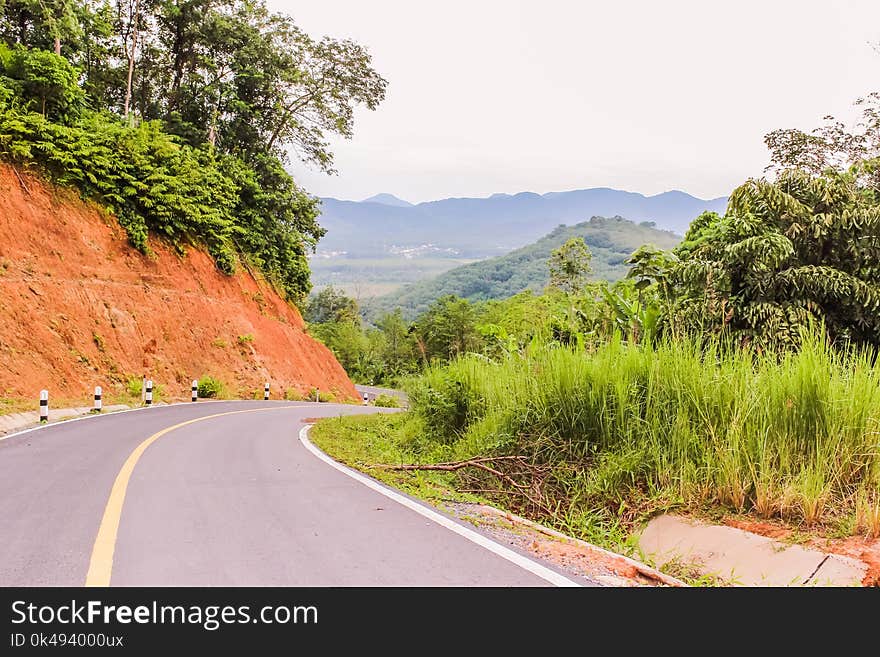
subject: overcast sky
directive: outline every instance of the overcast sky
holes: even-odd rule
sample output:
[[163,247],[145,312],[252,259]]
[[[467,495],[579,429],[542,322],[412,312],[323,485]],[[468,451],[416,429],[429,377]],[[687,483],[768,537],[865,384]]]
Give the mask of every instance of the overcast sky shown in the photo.
[[778,127],[814,128],[825,114],[850,115],[853,99],[880,88],[880,56],[871,45],[880,42],[880,3],[876,0],[618,0],[614,1],[520,0],[268,0],[270,8],[288,13],[310,34],[352,38],[369,48],[376,68],[389,82],[386,100],[375,112],[358,111],[354,139],[332,141],[338,175],[328,176],[297,162],[290,169],[301,184],[313,194],[358,200],[379,192],[389,192],[413,202],[453,196],[486,196],[495,192],[543,192],[605,186],[651,194],[678,188],[704,198],[723,196],[747,177],[761,174],[768,158],[762,135]]

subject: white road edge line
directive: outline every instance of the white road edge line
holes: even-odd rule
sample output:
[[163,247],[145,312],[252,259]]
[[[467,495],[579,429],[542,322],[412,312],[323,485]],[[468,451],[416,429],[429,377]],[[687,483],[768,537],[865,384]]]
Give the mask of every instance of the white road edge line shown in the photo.
[[299,438],[304,447],[317,457],[334,468],[375,491],[412,510],[426,518],[463,537],[554,585],[561,587],[579,587],[582,585],[559,573],[496,542],[477,532],[459,524],[435,511],[402,495],[366,476],[334,460],[311,442],[308,436],[311,425],[303,426],[299,433]]

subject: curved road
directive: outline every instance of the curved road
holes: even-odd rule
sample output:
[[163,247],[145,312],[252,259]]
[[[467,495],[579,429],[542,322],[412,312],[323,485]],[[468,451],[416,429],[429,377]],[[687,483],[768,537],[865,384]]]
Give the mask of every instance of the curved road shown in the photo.
[[362,477],[358,481],[297,438],[307,418],[377,411],[360,406],[260,401],[182,404],[114,414],[54,425],[0,439],[0,586],[81,585],[158,586],[440,586],[449,585],[534,586],[582,583],[497,544],[472,529],[398,495]]

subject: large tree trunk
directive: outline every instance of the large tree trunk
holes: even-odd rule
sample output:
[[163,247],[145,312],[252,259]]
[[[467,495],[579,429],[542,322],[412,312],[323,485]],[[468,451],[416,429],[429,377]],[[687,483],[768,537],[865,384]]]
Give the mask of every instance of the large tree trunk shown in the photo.
[[60,56],[61,54],[61,43],[60,38],[59,36],[55,36],[54,41],[54,50],[55,54]]

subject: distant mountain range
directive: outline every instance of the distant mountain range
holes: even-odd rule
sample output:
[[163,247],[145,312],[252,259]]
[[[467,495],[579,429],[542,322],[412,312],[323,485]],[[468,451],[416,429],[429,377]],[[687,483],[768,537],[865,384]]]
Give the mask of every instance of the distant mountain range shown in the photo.
[[[402,285],[432,278],[458,266],[504,254],[534,242],[563,224],[571,226],[582,223],[594,216],[622,216],[637,223],[652,222],[660,229],[683,235],[691,221],[706,209],[724,213],[727,198],[703,200],[680,191],[673,191],[651,196],[605,188],[594,188],[567,192],[496,194],[483,198],[452,198],[413,204],[386,192],[360,201],[350,201],[323,197],[320,222],[327,230],[310,262],[313,283],[316,288],[331,284],[362,300],[396,292]],[[605,256],[596,252],[597,264]]]
[[559,226],[536,242],[502,255],[454,268],[433,277],[406,285],[387,294],[369,300],[363,308],[371,319],[400,306],[408,319],[413,319],[438,298],[449,293],[474,301],[506,298],[526,289],[542,291],[549,281],[548,259],[552,251],[573,237],[582,237],[592,252],[592,279],[614,281],[624,276],[627,270],[624,261],[641,245],[650,243],[667,250],[673,248],[681,238],[672,232],[659,230],[650,222],[634,223],[620,217],[606,218],[594,217],[588,221],[571,226]]
[[388,193],[381,193],[363,200],[362,203],[376,203],[390,206],[403,207],[413,207],[413,204]]
[[450,257],[483,258],[507,252],[536,240],[560,224],[576,224],[594,216],[623,216],[635,222],[652,221],[660,228],[683,235],[691,221],[704,210],[725,211],[727,197],[703,200],[677,190],[651,196],[606,188],[593,188],[566,192],[502,194],[494,194],[486,198],[454,198],[411,204],[391,194],[380,194],[361,201],[349,201],[323,197],[320,222],[328,230],[318,247],[322,253],[344,253],[350,257],[373,257],[413,248],[426,252],[450,253]]

